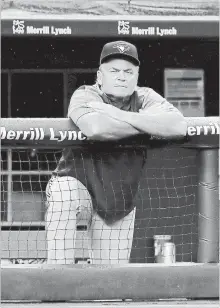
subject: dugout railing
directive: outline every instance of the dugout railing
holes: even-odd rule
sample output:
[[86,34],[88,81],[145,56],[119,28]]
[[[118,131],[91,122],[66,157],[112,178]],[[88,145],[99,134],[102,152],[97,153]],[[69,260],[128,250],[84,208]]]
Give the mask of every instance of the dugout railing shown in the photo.
[[[185,157],[179,149],[190,151],[196,149],[196,156],[193,161],[197,163],[196,168],[197,172],[196,176],[191,176],[191,180],[196,178],[196,185],[193,181],[191,186],[197,189],[194,195],[197,225],[197,243],[193,242],[190,247],[196,246],[197,259],[190,258],[188,262],[184,262],[184,258],[180,257],[174,265],[166,266],[152,263],[152,259],[121,266],[95,266],[91,265],[55,266],[46,264],[3,266],[2,273],[3,277],[2,292],[2,298],[6,300],[84,300],[125,298],[138,299],[161,298],[208,298],[218,297],[218,233],[219,222],[218,203],[218,175],[219,121],[217,117],[209,118],[187,118],[188,124],[188,136],[182,140],[165,140],[152,137],[141,140],[124,140],[117,145],[121,147],[134,146],[148,147],[154,160],[165,160],[167,169],[176,167],[185,168],[186,162],[190,163],[191,152],[187,152]],[[71,145],[82,148],[88,141],[78,139],[84,139],[72,122],[66,119],[28,119],[8,118],[1,121],[2,150],[7,150],[7,163],[12,161],[12,148],[18,152],[25,148],[36,149],[53,149]],[[2,225],[8,232],[8,246],[7,248],[9,259],[13,249],[9,236],[13,237],[13,225],[17,228],[18,234],[22,234],[22,225],[27,227],[26,232],[30,233],[30,226],[39,226],[38,221],[15,223],[10,215],[12,200],[9,193],[5,202],[9,204],[8,215]],[[30,131],[34,128],[41,128],[44,134],[40,140],[36,140],[36,134],[25,138],[23,133],[16,135],[16,131]],[[8,177],[6,190],[12,190],[13,166],[7,165],[7,172],[3,170],[2,177]],[[56,137],[60,136],[59,131],[69,131],[77,133],[71,135],[72,140],[57,141]],[[19,247],[19,236],[13,242],[17,242],[16,255],[19,259],[19,249],[24,250],[24,245],[27,251],[28,243],[21,240]],[[171,231],[170,226],[166,225],[156,230],[162,234]],[[67,287],[60,297],[58,290],[59,286],[64,283]],[[42,240],[35,239],[36,247],[29,246],[29,250],[35,249]],[[46,245],[38,247],[45,257]],[[17,286],[29,284],[25,291]],[[192,201],[184,208],[185,214]],[[178,254],[184,253],[183,244]],[[50,127],[54,128],[52,141]],[[191,195],[187,194],[184,200],[189,200]],[[48,172],[42,171],[48,175],[52,172],[49,167]],[[187,172],[196,166],[188,166]],[[29,175],[34,172],[29,170],[25,172]],[[178,163],[185,160],[184,166]],[[42,217],[41,225],[43,230],[44,225]],[[177,229],[173,225],[174,235]],[[167,191],[171,188],[165,184]],[[172,159],[168,159],[168,155],[172,155]],[[185,174],[181,173],[182,181]],[[162,207],[158,210],[163,214]],[[152,214],[152,220],[157,220]],[[18,195],[15,200],[19,203]],[[11,288],[17,291],[12,293]],[[19,174],[18,169],[14,175]],[[175,149],[168,152],[167,149]],[[153,202],[151,210],[153,214]],[[159,166],[164,168],[163,163]],[[42,173],[38,169],[38,174]],[[177,187],[173,188],[177,192]],[[186,224],[186,228],[191,227]],[[40,234],[39,229],[36,234]],[[183,233],[182,238],[186,238]],[[187,188],[183,185],[183,189]],[[178,197],[178,201],[182,199]]]

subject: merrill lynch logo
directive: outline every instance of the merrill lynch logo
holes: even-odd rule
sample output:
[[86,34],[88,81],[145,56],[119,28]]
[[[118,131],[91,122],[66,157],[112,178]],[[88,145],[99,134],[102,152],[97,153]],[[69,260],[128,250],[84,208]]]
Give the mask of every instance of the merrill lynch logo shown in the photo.
[[72,34],[72,30],[69,26],[65,27],[57,27],[53,25],[42,25],[39,27],[38,27],[31,25],[25,25],[23,20],[13,20],[12,31],[13,29],[13,34],[18,34],[41,35],[55,35],[53,36],[62,35],[70,35]]
[[24,21],[17,20],[13,20],[13,27],[12,25],[13,34],[24,34],[25,28]]
[[118,21],[118,34],[129,35],[130,33],[130,22],[128,21]]

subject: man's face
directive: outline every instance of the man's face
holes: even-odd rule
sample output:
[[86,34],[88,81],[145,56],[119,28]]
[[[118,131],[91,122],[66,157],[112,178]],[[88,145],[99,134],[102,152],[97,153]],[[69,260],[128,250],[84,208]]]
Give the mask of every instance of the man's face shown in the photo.
[[114,95],[112,96],[123,98],[132,95],[134,91],[138,81],[138,77],[139,67],[128,61],[123,59],[111,59],[111,60],[101,65],[100,69],[97,74],[98,82],[101,87],[102,91],[108,95]]

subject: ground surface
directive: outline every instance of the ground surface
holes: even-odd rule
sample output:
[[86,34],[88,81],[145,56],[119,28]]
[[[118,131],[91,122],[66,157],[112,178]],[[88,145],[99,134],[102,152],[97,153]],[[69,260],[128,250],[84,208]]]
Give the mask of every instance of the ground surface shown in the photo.
[[100,303],[100,302],[75,303],[20,303],[14,302],[16,303],[5,303],[0,306],[3,308],[38,308],[86,308],[90,307],[103,308],[103,307],[110,308],[132,308],[139,307],[144,308],[142,307],[151,308],[215,308],[219,307],[219,301],[202,301],[198,300],[194,301],[188,301],[182,300],[178,301],[162,301],[140,302],[121,302],[117,301],[105,302]]
[[120,1],[112,0],[108,1],[102,0],[97,1],[95,0],[64,0],[66,1],[58,0],[14,0],[3,0],[1,5],[3,17],[9,15],[11,10],[15,13],[17,10],[25,12],[29,12],[51,14],[77,14],[94,16],[111,15],[142,15],[146,16],[153,15],[180,15],[184,16],[191,15],[197,16],[204,15],[210,15],[214,16],[219,14],[219,0],[173,0],[169,1],[163,0],[157,0],[153,1],[149,0],[141,0],[131,1],[129,5],[127,0],[118,0]]

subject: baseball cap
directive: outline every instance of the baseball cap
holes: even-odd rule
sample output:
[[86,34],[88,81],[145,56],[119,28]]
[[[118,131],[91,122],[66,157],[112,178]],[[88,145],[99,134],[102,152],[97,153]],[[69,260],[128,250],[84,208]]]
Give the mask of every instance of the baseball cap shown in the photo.
[[121,58],[126,59],[129,61],[130,61],[136,65],[140,66],[140,60],[139,62],[137,48],[132,44],[128,42],[124,41],[113,41],[115,42],[110,42],[104,45],[104,46],[101,53],[100,60],[100,64],[104,63],[106,61],[111,58]]

